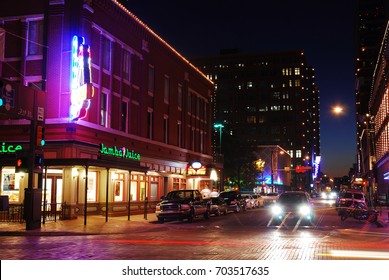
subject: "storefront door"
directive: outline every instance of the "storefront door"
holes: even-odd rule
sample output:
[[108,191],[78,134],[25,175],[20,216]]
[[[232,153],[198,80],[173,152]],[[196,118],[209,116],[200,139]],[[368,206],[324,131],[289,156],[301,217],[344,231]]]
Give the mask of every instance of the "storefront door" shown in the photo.
[[[45,182],[43,182],[43,195],[45,194],[46,196],[46,201],[47,209],[55,210],[53,209],[59,210],[61,209],[62,197],[63,193],[62,176],[47,176],[46,183],[46,192],[45,189]],[[44,202],[45,197],[43,196],[42,197],[42,202]]]

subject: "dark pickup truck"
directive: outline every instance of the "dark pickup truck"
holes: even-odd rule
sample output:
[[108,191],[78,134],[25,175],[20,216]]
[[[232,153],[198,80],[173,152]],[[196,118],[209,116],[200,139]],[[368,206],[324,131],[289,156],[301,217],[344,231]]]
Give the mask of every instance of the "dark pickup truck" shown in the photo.
[[197,190],[176,190],[168,193],[166,196],[162,197],[160,202],[156,206],[156,214],[159,223],[163,223],[166,220],[179,220],[188,219],[188,222],[192,222],[194,218],[202,216],[206,219],[208,219],[210,215],[210,207],[208,202],[202,198],[201,193]]

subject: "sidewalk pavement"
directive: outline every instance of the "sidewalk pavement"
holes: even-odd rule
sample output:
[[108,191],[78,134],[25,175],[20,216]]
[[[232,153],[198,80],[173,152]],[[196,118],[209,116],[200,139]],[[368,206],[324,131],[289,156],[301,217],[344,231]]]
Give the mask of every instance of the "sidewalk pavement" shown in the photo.
[[94,215],[87,216],[86,225],[84,225],[84,216],[80,216],[76,219],[68,220],[46,221],[40,228],[29,230],[26,229],[26,223],[10,222],[0,222],[0,236],[17,236],[22,235],[33,236],[56,235],[60,236],[65,235],[94,235],[127,233],[136,228],[140,228],[144,227],[148,224],[156,223],[157,219],[155,213],[148,213],[145,220],[144,214],[135,215],[131,215],[129,221],[127,216],[113,217],[108,217],[108,221],[106,221],[106,216]]

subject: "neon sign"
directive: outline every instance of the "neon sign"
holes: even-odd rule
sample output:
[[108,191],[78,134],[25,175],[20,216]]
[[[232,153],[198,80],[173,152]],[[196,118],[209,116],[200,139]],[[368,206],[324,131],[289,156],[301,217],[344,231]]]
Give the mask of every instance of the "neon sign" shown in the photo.
[[192,164],[187,166],[187,174],[190,175],[206,175],[206,167],[201,164],[203,163],[197,162],[193,162]]
[[3,141],[0,147],[0,154],[3,153],[15,153],[22,150],[22,146],[20,145],[8,145],[4,142]]
[[107,147],[103,144],[100,144],[101,147],[99,152],[104,155],[108,155],[127,159],[140,160],[140,154],[139,154],[133,151],[135,150],[130,150],[124,147],[120,148],[118,148],[115,146],[111,147]]
[[88,110],[90,106],[90,101],[94,94],[92,85],[91,68],[91,60],[90,49],[89,45],[86,45],[83,37],[74,36],[72,40],[71,61],[71,98],[70,119],[74,121],[85,118],[87,114]]

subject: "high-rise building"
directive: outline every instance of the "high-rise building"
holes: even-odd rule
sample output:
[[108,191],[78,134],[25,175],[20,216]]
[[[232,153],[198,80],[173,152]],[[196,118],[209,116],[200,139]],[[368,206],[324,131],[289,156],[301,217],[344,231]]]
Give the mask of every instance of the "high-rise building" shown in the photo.
[[[369,110],[372,122],[367,120],[365,129],[368,133],[365,137],[369,145],[365,151],[368,159],[369,168],[368,173],[369,177],[368,192],[371,199],[375,192],[378,200],[384,203],[388,203],[389,199],[389,122],[388,118],[389,114],[389,91],[388,86],[389,80],[388,76],[389,70],[388,62],[389,56],[389,25],[387,25],[383,38],[378,60],[374,71],[372,88],[369,105]],[[375,163],[373,167],[373,162]]]
[[371,119],[371,113],[369,110],[369,101],[372,89],[373,76],[386,27],[389,16],[389,0],[358,0],[356,3],[356,23],[355,68],[356,85],[355,92],[357,132],[356,134],[357,150],[357,160],[356,177],[363,177],[367,178],[371,169],[371,159],[369,151],[373,148],[372,140],[373,140],[372,130],[374,120]]
[[[222,141],[222,151],[224,155],[225,171],[225,177],[240,176],[239,171],[245,161],[255,160],[255,155],[251,154],[260,145],[276,145],[287,151],[291,157],[291,172],[298,166],[314,166],[320,155],[319,91],[315,81],[314,69],[308,65],[303,51],[295,51],[271,53],[243,54],[236,50],[222,50],[219,56],[190,58],[192,62],[215,83],[215,100],[214,123],[223,124],[222,137],[215,137],[214,146],[216,149],[220,145],[219,141]],[[316,172],[307,172],[306,174],[292,177],[292,187],[308,189],[313,182],[311,175]],[[215,129],[214,133],[219,133],[219,129]],[[218,149],[214,150],[217,155]]]

